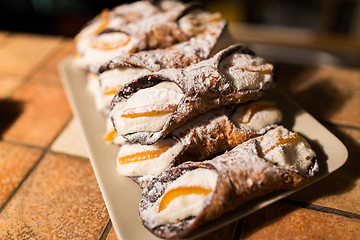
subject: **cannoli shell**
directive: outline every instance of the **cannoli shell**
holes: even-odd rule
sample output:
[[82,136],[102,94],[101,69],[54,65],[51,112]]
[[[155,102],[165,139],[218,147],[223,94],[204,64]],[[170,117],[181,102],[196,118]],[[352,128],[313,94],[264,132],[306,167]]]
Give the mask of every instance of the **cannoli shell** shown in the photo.
[[226,27],[227,23],[224,19],[223,20],[210,24],[208,28],[196,36],[188,40],[163,49],[158,49],[138,52],[127,56],[122,56],[115,58],[104,64],[99,69],[99,73],[118,67],[126,67],[128,66],[145,68],[153,72],[168,68],[178,68],[185,67],[205,59],[208,58],[212,50],[219,40]]
[[258,136],[259,133],[252,131],[239,128],[230,120],[230,116],[234,113],[235,106],[230,106],[230,107],[218,109],[212,111],[204,114],[193,119],[184,125],[174,130],[170,135],[182,141],[184,145],[184,151],[176,158],[172,164],[173,167],[187,161],[201,161],[210,157],[228,150],[242,143],[251,138]]
[[119,26],[118,28],[108,29],[103,32],[115,32],[117,31],[126,33],[135,38],[139,40],[139,44],[134,51],[140,51],[144,50],[160,48],[164,48],[172,45],[176,43],[188,40],[192,36],[189,36],[182,31],[177,21],[183,16],[192,10],[198,8],[203,8],[203,6],[199,4],[195,3],[189,3],[170,11],[160,12],[159,13],[136,22],[125,25]]
[[142,218],[142,212],[153,205],[164,193],[168,185],[186,172],[198,168],[214,169],[218,174],[217,185],[210,198],[203,210],[198,216],[186,218],[175,224],[170,223],[149,229],[146,222],[142,219],[144,225],[158,237],[169,239],[184,237],[200,225],[215,219],[227,212],[233,210],[238,206],[253,199],[281,190],[293,189],[302,185],[309,181],[316,172],[312,169],[318,169],[316,159],[313,159],[313,164],[308,174],[302,175],[295,171],[276,166],[268,162],[259,155],[256,145],[257,139],[253,139],[211,160],[200,162],[188,162],[173,168],[170,168],[146,183],[140,204],[140,218]]
[[[235,104],[243,103],[260,98],[269,86],[267,83],[262,89],[248,90],[239,90],[223,75],[219,72],[219,65],[222,60],[233,53],[238,52],[246,54],[255,55],[250,49],[240,44],[235,44],[221,51],[209,59],[182,69],[166,69],[152,74],[144,75],[123,86],[115,96],[112,102],[111,109],[119,102],[127,99],[139,89],[151,87],[162,81],[171,81],[178,85],[185,95],[180,101],[176,110],[167,121],[162,129],[157,132],[137,132],[124,135],[125,138],[131,142],[138,142],[142,144],[152,144],[186,122],[190,119],[196,116],[214,109]],[[112,118],[115,128],[116,128],[116,120]]]
[[[170,163],[169,167],[177,166],[187,161],[201,161],[205,159],[208,159],[215,155],[231,149],[236,146],[250,139],[261,135],[261,133],[243,129],[236,126],[230,119],[231,114],[233,114],[235,106],[231,106],[226,108],[217,109],[195,118],[190,121],[186,124],[180,127],[171,133],[171,137],[177,139],[183,143],[183,149]],[[130,178],[141,186],[141,180],[139,180],[139,176],[132,176]]]

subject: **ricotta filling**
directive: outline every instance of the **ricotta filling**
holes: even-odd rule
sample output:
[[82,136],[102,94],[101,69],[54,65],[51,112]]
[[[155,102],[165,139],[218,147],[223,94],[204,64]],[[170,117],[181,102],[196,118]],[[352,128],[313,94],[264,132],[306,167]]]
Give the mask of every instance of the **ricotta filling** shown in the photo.
[[[184,95],[182,91],[175,83],[164,81],[154,86],[140,90],[135,93],[127,100],[116,104],[111,111],[110,115],[114,120],[115,127],[118,134],[123,135],[130,133],[146,131],[147,132],[153,132],[160,131],[172,113],[172,111],[165,111],[161,110],[163,106],[176,106]],[[128,117],[126,113],[138,111],[136,109],[142,109],[145,114],[132,117]],[[156,111],[158,107],[159,111]]]
[[121,146],[121,145],[125,144],[126,140],[125,138],[117,134],[117,133],[114,127],[110,117],[107,117],[106,122],[106,131],[104,136],[104,140],[109,143],[113,143],[112,144]]
[[249,90],[260,89],[264,87],[264,85],[272,81],[272,76],[271,74],[273,67],[271,64],[267,64],[264,59],[246,54],[235,53],[227,57],[220,63],[219,70],[226,77],[231,80],[235,87],[240,90]]
[[[280,122],[282,119],[282,114],[280,110],[276,106],[272,106],[272,103],[266,106],[266,102],[262,101],[258,101],[252,103],[241,105],[237,108],[235,112],[231,118],[231,121],[238,127],[242,127],[249,130],[257,132],[266,127]],[[259,106],[261,107],[256,107],[256,105]],[[263,107],[261,106],[263,103]]]
[[88,79],[87,84],[87,89],[93,96],[95,107],[96,110],[100,112],[104,112],[107,108],[108,107],[106,103],[108,101],[111,101],[112,97],[106,96],[103,95],[101,90],[99,80],[96,74],[90,73],[87,76]]
[[103,10],[99,17],[90,24],[83,29],[76,35],[75,40],[76,46],[76,50],[78,54],[82,54],[90,43],[92,38],[97,34],[108,26],[109,20],[109,13],[107,10]]
[[117,170],[121,175],[130,176],[135,176],[154,175],[158,174],[168,167],[173,159],[180,153],[183,148],[183,144],[179,141],[172,139],[161,139],[156,143],[152,145],[130,144],[130,143],[122,145],[119,150],[117,160]]
[[93,65],[98,66],[107,61],[115,57],[120,56],[134,52],[136,50],[140,40],[133,38],[127,34],[122,32],[110,32],[108,33],[103,33],[92,38],[90,43],[85,50],[83,55],[81,59],[84,65],[89,66]]
[[134,67],[120,67],[118,68],[111,69],[100,74],[98,78],[99,78],[102,95],[105,102],[103,103],[108,107],[110,107],[112,99],[121,87],[135,79],[141,75],[146,74],[151,72],[147,69]]
[[221,14],[217,12],[218,13],[211,13],[201,10],[195,10],[179,19],[179,26],[181,30],[189,36],[194,36],[205,30],[208,26],[209,23],[222,20],[221,19]]
[[[187,172],[170,184],[167,188],[162,197],[157,200],[153,206],[143,213],[143,219],[147,222],[149,227],[151,228],[168,223],[174,223],[191,216],[196,216],[202,212],[207,203],[206,199],[210,199],[216,186],[218,173],[214,170],[199,168],[194,170]],[[178,196],[171,198],[171,202],[168,202],[166,208],[159,211],[160,204],[165,196],[171,191],[183,188],[182,187],[206,189],[210,191],[208,194],[197,193],[175,194]]]
[[285,128],[280,126],[268,132],[263,136],[259,138],[261,139],[260,146],[260,150],[265,159],[270,162],[286,168],[295,170],[302,174],[306,174],[311,163],[313,159],[316,155],[314,151],[305,139],[300,136],[296,133],[291,132]]

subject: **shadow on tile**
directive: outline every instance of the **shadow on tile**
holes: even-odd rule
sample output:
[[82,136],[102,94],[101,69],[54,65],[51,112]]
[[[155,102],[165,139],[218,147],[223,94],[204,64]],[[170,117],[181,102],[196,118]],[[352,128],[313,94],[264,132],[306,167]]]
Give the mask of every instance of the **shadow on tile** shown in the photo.
[[19,101],[12,100],[6,99],[0,99],[0,137],[3,135],[6,130],[10,128],[12,124],[20,115],[23,111],[24,106],[23,102]]
[[331,122],[333,116],[343,107],[346,102],[351,96],[347,96],[342,92],[329,80],[324,78],[313,84],[309,86],[301,92],[294,94],[294,96],[306,110],[317,118],[323,120]]
[[360,144],[356,141],[355,137],[348,134],[341,128],[333,127],[329,127],[332,133],[336,136],[343,142],[346,147],[348,151],[348,158],[344,165],[337,171],[330,175],[328,181],[327,181],[330,186],[327,188],[324,187],[324,191],[318,192],[318,194],[322,193],[324,196],[338,194],[348,192],[352,190],[356,186],[356,182],[360,177],[359,173],[360,171],[360,163],[359,159],[360,151]]
[[242,219],[242,224],[240,234],[240,239],[245,239],[249,238],[252,239],[252,236],[257,234],[259,232],[264,231],[265,228],[277,223],[281,222],[281,219],[295,211],[296,211],[297,207],[291,206],[285,204],[279,203],[274,203]]
[[332,75],[327,75],[320,77],[316,72],[318,68],[314,67],[307,67],[299,65],[283,64],[278,64],[276,69],[275,76],[275,81],[278,85],[281,88],[298,102],[304,109],[317,118],[322,120],[331,121],[332,117],[337,113],[352,96],[347,95],[336,86],[333,81]]

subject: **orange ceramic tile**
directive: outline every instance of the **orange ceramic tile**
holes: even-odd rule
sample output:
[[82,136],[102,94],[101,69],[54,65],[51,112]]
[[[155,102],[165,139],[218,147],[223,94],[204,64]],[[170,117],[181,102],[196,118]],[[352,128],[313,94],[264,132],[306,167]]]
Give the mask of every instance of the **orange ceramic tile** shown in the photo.
[[304,239],[360,239],[360,219],[353,219],[338,215],[300,208],[296,208],[286,204],[276,203],[257,212],[245,218],[243,222],[242,230],[240,239],[250,240],[255,239],[269,240],[278,239],[285,240]]
[[18,75],[8,74],[0,74],[0,99],[2,98],[6,98],[10,96],[14,93],[14,91],[18,89],[20,85],[24,82],[24,77]]
[[32,76],[33,76],[32,80],[41,81],[55,82],[59,84],[60,80],[58,72],[58,66],[61,61],[65,58],[72,55],[74,50],[74,44],[72,39],[62,40],[61,42],[53,52],[46,63],[41,66]]
[[0,73],[11,73],[21,75],[23,76],[28,74],[32,70],[45,60],[46,57],[57,47],[61,40],[61,37],[48,37],[36,35],[26,34],[10,34],[0,43]]
[[107,211],[97,183],[90,164],[88,161],[55,154],[48,154],[41,161],[37,167],[19,189],[12,199],[0,215],[0,239],[99,239],[109,219]]
[[327,177],[312,185],[290,196],[291,199],[309,202],[314,204],[337,209],[353,213],[360,214],[360,174],[359,176],[360,168],[360,164],[359,160],[360,152],[360,129],[341,127],[335,127],[333,126],[329,128],[337,137],[343,141],[349,152],[349,156],[347,162],[338,170]]
[[28,82],[10,99],[20,103],[24,106],[21,113],[14,121],[9,128],[4,134],[4,139],[14,140],[20,142],[45,147],[50,144],[71,116],[71,111],[64,92],[62,88],[58,86],[54,86],[38,83]]
[[197,240],[218,240],[229,239],[233,239],[235,232],[235,230],[237,226],[237,222],[235,222],[230,224],[229,224],[221,228],[211,232],[205,235],[198,238],[195,239]]
[[30,148],[0,141],[0,206],[4,205],[3,204],[18,186],[25,176],[34,165],[36,161],[41,157],[42,151],[38,149]]
[[354,106],[360,106],[360,70],[355,69],[337,68],[328,68],[302,67],[286,65],[279,65],[277,71],[276,80],[281,88],[294,97],[296,101],[317,118],[321,120],[334,123],[360,127],[360,108]]
[[[200,237],[196,238],[193,239],[196,240],[216,240],[233,239],[233,237],[235,233],[235,229],[237,225],[237,223],[236,222],[225,226],[219,229]],[[112,227],[108,234],[106,238],[106,240],[123,240],[119,238],[118,238],[113,227]]]

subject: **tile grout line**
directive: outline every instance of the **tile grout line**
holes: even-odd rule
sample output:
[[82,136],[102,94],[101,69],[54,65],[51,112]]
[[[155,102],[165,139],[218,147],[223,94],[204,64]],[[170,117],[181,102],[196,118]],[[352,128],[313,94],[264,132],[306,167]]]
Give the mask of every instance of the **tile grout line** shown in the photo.
[[[66,120],[64,124],[57,134],[54,137],[49,143],[48,146],[44,147],[36,145],[33,145],[31,144],[18,141],[9,139],[5,139],[2,137],[0,137],[0,141],[1,141],[25,147],[32,148],[44,151],[45,152],[56,152],[51,150],[51,146],[55,141],[58,137],[64,130],[70,122],[73,116],[70,116],[68,120]],[[71,154],[70,156],[72,156]]]
[[70,123],[73,118],[73,112],[71,115],[65,122],[61,128],[62,129],[59,129],[58,133],[53,137],[52,141],[50,141],[48,145],[45,149],[49,151],[51,151],[51,147],[57,139],[65,129]]
[[325,213],[333,214],[337,215],[342,216],[353,219],[360,219],[360,214],[353,213],[346,211],[341,210],[333,208],[322,206],[314,204],[296,200],[284,198],[286,199],[283,199],[279,200],[279,202],[300,207],[306,209],[312,210]]
[[2,205],[1,207],[0,205],[0,215],[2,212],[6,207],[17,192],[32,173],[47,153],[52,152],[50,148],[52,144],[65,128],[70,122],[72,118],[72,115],[66,122],[62,128],[60,129],[58,133],[48,145],[46,148],[34,145],[19,142],[10,140],[8,140],[1,138],[0,140],[5,142],[14,144],[30,148],[39,149],[37,150],[42,150],[42,152],[39,158],[29,170],[21,180],[17,186]]
[[[54,54],[55,53],[61,48],[61,44],[65,38],[61,38],[59,43],[58,46],[54,47],[54,49],[49,52],[38,64],[31,69],[30,69],[28,73],[23,76],[22,77],[21,75],[22,79],[21,83],[16,90],[15,88],[11,93],[6,99],[12,99],[16,92],[18,90],[22,87],[30,80],[34,73],[40,69]],[[63,87],[62,83],[58,84],[52,83],[45,83],[48,84],[52,84],[59,87]],[[13,34],[14,33],[10,32],[9,35]],[[2,43],[4,41],[3,39]]]
[[58,45],[53,48],[42,60],[40,60],[38,64],[32,68],[26,76],[27,81],[34,73],[35,73],[42,68],[44,64],[46,64],[49,60],[50,59],[54,56],[56,52],[58,52],[61,47],[62,43],[65,38],[63,37],[58,41],[60,41]]
[[46,155],[46,151],[43,151],[39,158],[29,170],[22,179],[17,186],[13,191],[2,205],[1,207],[0,205],[0,215],[2,212],[10,202],[20,188],[23,184],[28,178],[38,165],[44,157]]
[[108,222],[105,227],[103,231],[99,240],[106,240],[107,237],[112,227],[112,223],[110,217],[108,221]]

